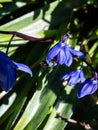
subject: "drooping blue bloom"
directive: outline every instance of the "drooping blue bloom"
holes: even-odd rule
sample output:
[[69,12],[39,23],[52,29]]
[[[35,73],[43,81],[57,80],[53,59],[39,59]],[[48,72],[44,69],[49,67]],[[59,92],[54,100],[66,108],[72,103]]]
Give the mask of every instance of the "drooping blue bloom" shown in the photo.
[[[70,66],[72,64],[73,60],[73,56],[77,56],[84,59],[85,61],[85,57],[83,53],[79,51],[75,50],[71,48],[66,44],[64,42],[60,42],[58,43],[49,50],[46,56],[46,61],[49,65],[50,61],[51,63],[53,59],[56,58],[55,64],[62,64],[60,65],[65,64],[66,66]],[[68,41],[68,37],[66,37],[67,39]]]
[[86,79],[83,83],[81,83],[78,89],[78,98],[81,98],[87,95],[93,94],[98,88],[98,75],[96,72],[97,76],[97,77],[90,78]]
[[0,53],[0,86],[4,91],[8,92],[12,87],[16,78],[16,74],[15,71],[18,70],[23,71],[30,74],[30,76],[32,76],[32,72],[30,68],[27,66],[23,64],[19,63],[17,63],[11,60],[5,53],[1,52]]
[[77,70],[70,72],[65,73],[61,78],[61,80],[68,80],[68,85],[71,86],[77,84],[79,81],[84,82],[85,80],[85,79],[82,69],[77,69]]

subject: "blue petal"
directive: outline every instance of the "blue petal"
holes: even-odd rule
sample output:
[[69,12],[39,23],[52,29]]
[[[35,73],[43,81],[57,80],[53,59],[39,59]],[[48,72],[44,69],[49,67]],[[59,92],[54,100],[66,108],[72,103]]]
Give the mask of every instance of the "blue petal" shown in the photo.
[[66,59],[63,47],[62,50],[61,48],[57,56],[57,62],[62,65],[63,64],[64,64]]
[[80,79],[80,75],[79,77],[80,73],[80,70],[74,70],[76,71],[69,72],[64,74],[61,78],[61,80],[63,80],[67,78],[68,80],[68,85],[70,86],[74,85],[78,83]]
[[12,60],[4,53],[2,52],[0,52],[0,61],[2,61],[2,59],[5,63],[6,65],[6,63],[12,65],[10,66],[16,67]]
[[98,86],[97,81],[98,83],[98,81],[91,78],[86,80],[79,86],[78,91],[78,98],[81,98],[87,95],[92,94],[97,90]]
[[0,85],[3,90],[7,92],[8,91],[11,89],[14,83],[15,79],[15,74],[14,69],[9,65],[11,64],[7,64],[3,61],[1,61],[0,64]]
[[61,41],[60,43],[58,43],[49,50],[46,56],[46,61],[51,61],[56,55],[57,57],[58,52],[59,54],[60,48],[62,45]]
[[80,70],[80,78],[81,82],[83,82],[87,79],[84,77],[84,74],[82,70]]
[[64,49],[65,57],[65,65],[69,67],[72,63],[73,62],[73,58],[72,55],[69,50],[69,47],[66,45]]
[[32,72],[30,68],[26,65],[24,64],[13,62],[17,67],[16,69],[19,70],[23,71],[30,74],[31,78],[32,76]]
[[63,80],[67,78],[68,80],[68,85],[71,86],[76,84],[80,81],[85,81],[85,76],[84,78],[83,71],[81,70],[74,70],[76,71],[69,72],[64,74],[61,78],[61,80]]
[[68,80],[68,85],[71,86],[77,84],[80,80],[80,70],[77,70],[72,72],[71,71],[70,76]]
[[86,60],[86,58],[84,54],[80,51],[79,51],[69,48],[71,53],[72,53],[72,55],[78,56],[83,59]]

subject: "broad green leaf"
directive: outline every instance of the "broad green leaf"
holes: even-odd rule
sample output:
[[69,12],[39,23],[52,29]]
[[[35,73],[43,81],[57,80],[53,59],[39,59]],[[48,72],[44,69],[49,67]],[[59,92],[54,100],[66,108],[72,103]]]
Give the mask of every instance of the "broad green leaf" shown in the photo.
[[[0,129],[1,127],[2,129],[7,130],[11,129],[11,128],[14,124],[18,116],[19,115],[22,108],[26,100],[26,98],[22,98],[21,100],[15,108],[13,112],[14,113],[11,113],[7,119],[6,119],[4,123],[0,125]],[[4,109],[5,109],[5,108],[4,107]],[[7,122],[7,123],[6,124],[6,122]]]
[[0,0],[1,3],[8,2],[12,2],[12,0]]
[[[6,0],[3,2],[3,1],[0,3],[4,3],[9,2],[9,3],[3,6],[2,4],[2,8],[0,10],[0,19],[2,20],[4,17],[9,15],[9,20],[12,20],[14,17],[11,13],[26,5],[26,3],[22,2],[18,2],[20,3],[16,2],[16,3],[11,1],[11,0],[8,1]],[[8,17],[7,16],[7,18],[8,18]]]
[[69,119],[72,115],[77,104],[77,102],[76,89],[73,89],[73,87],[68,86],[67,85],[63,91],[62,91],[61,95],[57,101],[53,109],[53,112],[51,113],[49,118],[44,128],[42,129],[45,130],[64,130],[64,129],[67,124],[67,122],[62,121],[64,120],[58,119],[60,118],[56,115],[60,114],[67,119]]
[[[16,52],[13,56],[14,59],[17,59],[15,60],[16,62],[18,57],[18,61],[20,61],[24,60],[24,59],[27,55],[27,58],[25,59],[25,63],[29,64],[28,63],[28,62],[31,63],[30,66],[33,62],[34,64],[35,62],[38,67],[34,67],[36,66],[34,65],[31,66],[35,68],[33,71],[34,75],[31,79],[30,77],[28,78],[24,77],[22,80],[19,76],[18,78],[19,78],[17,82],[16,82],[17,84],[15,86],[15,93],[13,89],[13,91],[8,93],[7,97],[5,98],[5,102],[8,101],[8,102],[6,105],[5,103],[0,106],[0,115],[3,116],[1,115],[6,114],[6,116],[5,117],[6,119],[8,115],[11,113],[9,111],[7,115],[6,112],[7,110],[12,112],[13,111],[12,107],[13,108],[15,103],[16,106],[17,101],[19,101],[21,99],[25,98],[28,94],[28,92],[33,83],[37,77],[37,75],[39,71],[40,67],[39,66],[40,62],[43,57],[44,52],[48,46],[48,44],[44,43],[40,44],[41,43],[36,44],[36,46],[32,48],[28,47],[29,49],[29,53],[27,52],[24,54],[24,51],[26,50],[21,50],[21,57],[19,57],[20,53],[20,50]],[[22,93],[21,89],[22,89],[21,87],[25,88],[24,89],[24,93]],[[36,52],[38,52],[39,50],[39,54],[35,57]],[[26,45],[26,49],[27,51],[27,46]],[[42,48],[41,50],[40,52],[40,48]],[[3,122],[3,118],[2,121],[0,123]],[[26,80],[23,79],[26,78]],[[29,75],[24,75],[27,76]],[[44,44],[44,48],[43,46]],[[15,54],[15,58],[14,56]],[[37,60],[37,63],[36,62]]]
[[[16,31],[26,34],[30,36],[33,36],[40,37],[37,33],[42,30],[47,28],[48,29],[50,25],[54,26],[55,24],[56,23],[51,23],[51,15],[54,11],[56,7],[57,6],[58,6],[60,2],[56,1],[49,5],[49,7],[48,6],[41,8],[41,9],[30,12],[14,20],[13,20],[10,22],[1,26],[0,25],[0,30],[9,31]],[[0,34],[0,41],[2,46],[2,44],[5,45],[9,42],[6,41],[9,41],[10,37],[10,36],[4,34]],[[23,41],[20,39],[21,40],[17,39],[11,43],[13,44],[12,46],[16,45],[17,42],[17,44],[19,43],[23,44],[25,43],[23,39]],[[65,10],[66,9],[64,5],[64,8],[61,8],[59,5],[59,13]],[[62,14],[62,19],[58,21],[59,20],[55,20],[58,22],[56,24],[65,20],[65,16],[64,18]],[[55,16],[58,14],[58,10],[56,10],[54,16],[55,17],[57,18],[55,19],[59,19]],[[34,18],[37,14],[38,15],[36,19]],[[48,11],[47,8],[49,8],[49,9]],[[5,51],[5,50],[6,49],[2,50]],[[16,48],[19,46],[15,47]],[[39,15],[38,13],[39,11]],[[13,48],[14,50],[14,47]]]
[[[68,17],[69,19],[69,14],[66,14],[64,17],[64,12],[66,13],[68,10],[70,14],[71,13],[73,6],[74,2],[71,0],[70,1],[70,2],[68,1],[64,2],[56,1],[42,8],[28,13],[6,24],[1,26],[0,29],[0,30],[13,31],[18,31],[32,36],[33,35],[37,34],[40,31],[45,29],[45,30],[50,28],[51,27],[55,26],[67,20]],[[85,3],[85,1],[82,3],[77,3],[79,4],[80,4],[80,5]],[[0,37],[1,40],[3,38],[1,37]],[[78,2],[78,0],[76,1]]]
[[[13,21],[6,24],[7,25],[3,25],[0,27],[0,31],[1,29],[6,30],[10,30],[10,31],[12,30],[17,31],[17,30],[21,32],[25,32],[27,35],[28,33],[32,35],[32,33],[33,35],[35,31],[38,30],[37,33],[39,30],[43,30],[45,26],[49,27],[49,24],[51,21],[50,22],[51,18],[51,13],[54,11],[55,7],[60,3],[57,1],[55,2],[51,4],[50,3],[49,10],[47,10],[48,6],[42,9],[40,9],[37,11],[33,11],[29,13],[28,13],[21,17],[16,19],[17,20],[13,20]],[[36,19],[34,19],[34,18],[37,12],[40,12],[40,15],[39,13]],[[41,25],[37,27],[36,25]],[[45,14],[42,13],[45,12]],[[44,19],[41,19],[42,18]]]
[[[47,73],[43,79],[40,77],[39,76],[38,88],[30,101],[27,106],[26,109],[23,114],[18,123],[14,129],[14,130],[18,130],[18,129],[22,130],[24,129],[29,130],[27,129],[32,129],[34,130],[38,128],[41,123],[45,118],[48,112],[50,107],[55,103],[56,99],[57,98],[61,88],[61,84],[59,80],[60,80],[60,73],[61,73],[59,69],[61,68],[58,67],[56,68],[52,71],[49,72],[51,73]],[[43,78],[43,75],[42,76]]]

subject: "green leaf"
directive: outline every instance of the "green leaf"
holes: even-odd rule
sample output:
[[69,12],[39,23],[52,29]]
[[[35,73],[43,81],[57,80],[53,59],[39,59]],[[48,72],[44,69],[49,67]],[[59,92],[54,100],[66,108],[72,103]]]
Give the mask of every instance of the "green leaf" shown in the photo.
[[57,114],[60,114],[67,119],[69,119],[72,115],[74,111],[75,107],[76,109],[77,102],[76,89],[73,89],[73,87],[66,86],[64,90],[62,91],[61,95],[57,101],[54,107],[53,111],[50,116],[44,128],[42,129],[45,130],[64,130],[64,129],[67,124],[67,122],[63,122],[65,121],[59,119],[57,116]]
[[[26,98],[22,98],[21,100],[15,108],[13,113],[11,113],[7,119],[6,118],[5,122],[0,125],[1,128],[5,130],[11,129],[15,122],[17,118],[20,113],[23,106],[26,100]],[[7,121],[7,125],[6,123]],[[4,109],[5,109],[5,108],[4,107]]]
[[[55,76],[59,74],[58,72],[58,68],[55,68],[55,71],[54,69],[52,73],[50,70],[50,73],[45,75],[45,76],[42,80],[43,74],[40,76],[39,77],[38,87],[32,98],[29,102],[24,113],[23,114],[18,123],[14,129],[15,130],[21,129],[19,130],[26,129],[33,129],[33,130],[37,128],[46,116],[49,110],[50,106],[52,106],[54,103],[56,99],[58,94],[59,94],[60,86],[59,78],[58,77],[60,76]],[[54,83],[55,79],[58,82]],[[34,122],[36,123],[33,123]]]
[[0,0],[1,3],[10,2],[12,2],[12,0]]

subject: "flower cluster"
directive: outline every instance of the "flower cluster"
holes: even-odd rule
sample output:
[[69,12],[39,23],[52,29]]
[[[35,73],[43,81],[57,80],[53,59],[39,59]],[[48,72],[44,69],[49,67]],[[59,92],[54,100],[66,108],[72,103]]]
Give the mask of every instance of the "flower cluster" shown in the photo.
[[[63,65],[63,64],[69,67],[72,65],[74,57],[81,58],[93,71],[93,76],[87,79],[85,77],[83,72],[82,67],[71,72],[66,72],[61,78],[61,80],[67,80],[68,85],[71,86],[75,85],[80,82],[81,82],[80,87],[79,85],[77,94],[78,98],[81,98],[87,95],[92,94],[97,90],[98,84],[98,74],[86,60],[85,54],[80,51],[75,50],[68,46],[68,39],[70,35],[69,34],[65,34],[67,35],[62,36],[62,38],[61,42],[59,42],[48,51],[46,57],[46,64],[47,64],[50,66],[48,67],[55,66],[58,64]],[[9,92],[7,91],[11,90],[16,78],[16,71],[18,70],[23,71],[31,75],[32,77],[32,72],[30,68],[27,66],[23,64],[15,62],[8,57],[6,52],[6,55],[4,52],[0,52],[0,86],[4,91]],[[7,50],[8,52],[8,49],[12,39],[11,39],[8,46]]]
[[[71,65],[73,61],[74,56],[76,56],[80,58],[84,61],[89,65],[86,60],[84,53],[83,53],[80,51],[75,50],[68,46],[68,42],[69,34],[65,34],[67,35],[62,36],[62,40],[63,41],[59,42],[49,50],[46,56],[46,60],[47,64],[51,65],[49,66],[53,65],[56,66],[54,65],[60,64],[60,65],[64,64],[68,67],[71,66]],[[98,75],[95,71],[94,74],[94,76],[90,78],[86,79],[83,72],[82,67],[81,69],[73,70],[75,71],[65,73],[61,78],[61,80],[66,80],[68,81],[68,85],[70,86],[75,85],[79,82],[81,82],[80,87],[79,85],[78,90],[77,94],[78,98],[81,98],[87,95],[92,94],[97,90],[98,84]]]

